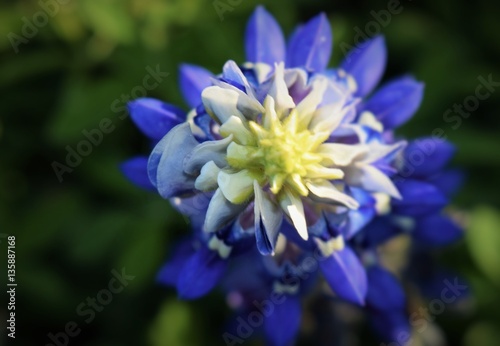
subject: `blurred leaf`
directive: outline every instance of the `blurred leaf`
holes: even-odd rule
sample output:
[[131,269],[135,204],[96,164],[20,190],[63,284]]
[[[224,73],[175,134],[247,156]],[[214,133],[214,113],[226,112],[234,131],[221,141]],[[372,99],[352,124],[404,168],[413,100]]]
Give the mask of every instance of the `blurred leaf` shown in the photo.
[[500,224],[500,216],[497,211],[490,207],[483,206],[476,209],[473,213],[469,229],[466,233],[467,243],[472,257],[480,269],[493,281],[500,285],[500,253],[499,249],[500,245],[500,230],[498,227]]
[[79,264],[85,265],[102,262],[107,254],[115,252],[119,244],[120,236],[123,235],[125,228],[130,227],[131,218],[129,214],[113,212],[109,212],[94,220],[90,220],[84,226],[76,225],[75,229],[71,231],[70,245],[69,249],[72,259]]
[[44,73],[51,72],[61,68],[67,64],[67,58],[61,49],[47,48],[45,50],[22,52],[21,50],[24,46],[19,46],[20,52],[16,56],[12,50],[14,59],[7,60],[3,60],[0,66],[0,87],[22,82],[26,79],[33,79]]
[[50,247],[56,237],[61,234],[62,227],[72,225],[75,215],[82,212],[83,206],[75,193],[71,191],[67,191],[38,197],[28,213],[31,216],[22,220],[21,232],[18,233],[17,239],[20,245],[27,254],[33,254],[38,250]]
[[80,13],[76,11],[68,11],[62,16],[55,16],[52,22],[54,31],[60,36],[64,39],[72,42],[77,41],[83,39],[86,35],[86,31],[81,19]]
[[474,271],[468,274],[467,277],[468,282],[471,284],[471,292],[473,292],[472,298],[477,305],[477,309],[484,309],[488,310],[491,306],[495,306],[499,300],[499,298],[495,283],[494,283],[479,272],[474,267]]
[[[17,12],[13,6],[7,6],[2,4],[0,7],[0,32],[4,37],[8,35],[8,33],[12,33],[19,34],[18,32],[20,29],[20,24],[23,23],[19,21]],[[12,49],[11,43],[10,43],[9,39],[2,39],[0,42],[0,49]]]
[[84,18],[93,29],[97,35],[101,36],[104,38],[121,43],[131,43],[134,37],[134,24],[130,15],[127,11],[126,2],[114,0],[103,0],[99,1],[89,0],[84,0],[79,2],[81,12]]
[[111,103],[120,97],[121,86],[118,81],[110,79],[102,79],[98,83],[87,80],[79,79],[71,79],[67,84],[60,99],[60,103],[48,128],[48,137],[51,142],[61,145],[75,144],[71,147],[76,150],[77,141],[86,140],[82,132],[83,130],[91,131],[95,129],[99,129],[100,122],[106,117],[111,118],[110,113]]
[[485,346],[497,346],[499,342],[500,338],[500,334],[498,330],[498,326],[482,321],[484,322],[478,322],[468,329],[464,338],[463,346],[478,346],[476,345]]
[[[155,217],[149,218],[144,217],[142,218],[137,218],[131,226],[134,232],[130,236],[122,254],[117,260],[115,267],[120,268],[125,267],[130,274],[136,276],[130,287],[137,290],[141,288],[145,285],[149,285],[154,282],[154,278],[165,255],[166,251],[164,244],[166,239],[165,220],[162,218]],[[152,210],[157,210],[157,208],[152,208]]]
[[39,309],[51,312],[51,317],[62,313],[66,313],[73,308],[76,301],[76,297],[73,290],[69,286],[67,281],[61,275],[54,271],[46,264],[38,263],[36,267],[28,268],[22,268],[19,272],[17,278],[19,290],[27,292],[26,298],[30,300],[23,302],[31,306],[35,306]]
[[193,318],[192,313],[187,304],[179,301],[171,300],[163,304],[156,320],[153,324],[150,330],[150,335],[151,345],[156,346],[174,346],[197,345],[201,345],[200,333],[194,331],[198,329],[197,327],[192,325]]
[[[81,173],[92,185],[103,192],[112,193],[117,196],[121,195],[125,198],[129,198],[134,199],[138,197],[157,196],[153,193],[139,188],[126,179],[119,169],[120,161],[117,156],[110,159],[111,156],[109,152],[105,152],[106,148],[103,146],[109,146],[109,141],[104,145],[95,149],[95,151],[81,167]],[[116,148],[113,153],[117,154]]]
[[[452,131],[449,131],[450,135],[450,140],[458,145],[459,149],[457,156],[462,164],[476,164],[500,167],[500,155],[491,155],[491,148],[498,148],[500,145],[500,139],[498,135],[493,133],[486,133],[467,128],[459,128],[460,133],[456,133]],[[465,119],[462,126],[466,125],[467,120]]]

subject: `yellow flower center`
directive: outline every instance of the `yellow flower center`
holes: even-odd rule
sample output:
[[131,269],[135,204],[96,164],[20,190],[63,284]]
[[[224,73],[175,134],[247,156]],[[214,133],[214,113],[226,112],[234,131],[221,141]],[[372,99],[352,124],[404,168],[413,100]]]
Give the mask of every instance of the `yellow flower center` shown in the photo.
[[321,165],[324,156],[316,152],[319,146],[328,139],[329,134],[324,132],[314,133],[307,129],[301,122],[300,116],[294,108],[289,115],[280,120],[275,111],[266,107],[266,111],[263,115],[260,123],[251,120],[247,124],[249,130],[245,137],[244,145],[233,143],[228,147],[227,160],[229,165],[236,170],[246,170],[261,184],[268,184],[272,193],[277,194],[286,186],[290,192],[295,192],[299,195],[307,196],[309,192],[305,182],[312,179],[336,179],[340,178],[338,170],[330,170]]

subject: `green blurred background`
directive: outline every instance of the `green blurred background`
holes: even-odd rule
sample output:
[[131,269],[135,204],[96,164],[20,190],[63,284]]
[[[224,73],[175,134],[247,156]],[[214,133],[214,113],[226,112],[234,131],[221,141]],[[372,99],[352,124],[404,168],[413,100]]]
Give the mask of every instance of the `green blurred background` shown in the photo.
[[[387,1],[338,1],[302,0],[286,1],[120,0],[41,1],[57,5],[48,8],[35,1],[4,1],[0,5],[0,144],[0,233],[17,235],[17,333],[15,343],[5,337],[5,327],[0,330],[4,343],[30,346],[49,344],[48,333],[62,332],[69,321],[75,321],[82,330],[79,335],[70,339],[68,345],[110,346],[119,345],[222,345],[221,332],[230,314],[221,295],[213,294],[196,302],[178,302],[174,291],[155,285],[154,277],[174,240],[187,231],[189,225],[157,195],[135,188],[123,178],[117,168],[120,162],[133,155],[147,152],[149,145],[119,108],[125,104],[122,95],[128,95],[142,83],[148,66],[170,74],[147,95],[184,106],[178,87],[178,63],[185,62],[200,64],[217,73],[227,59],[244,62],[243,41],[245,23],[257,4],[265,4],[289,35],[294,26],[323,10],[328,14],[335,36],[334,66],[344,56],[340,44],[353,46],[357,28],[366,33],[365,24],[375,21],[372,11],[387,10]],[[389,55],[386,79],[409,72],[426,83],[424,102],[417,116],[399,132],[412,137],[431,134],[435,128],[441,128],[459,149],[453,164],[464,167],[468,176],[467,183],[454,202],[467,226],[466,239],[443,252],[439,257],[441,262],[467,279],[475,296],[463,314],[449,308],[436,319],[453,345],[498,345],[500,341],[500,207],[498,183],[500,172],[500,140],[499,131],[500,87],[454,130],[455,122],[444,122],[443,113],[473,94],[481,76],[500,82],[500,3],[486,0],[474,1],[401,1],[403,10],[379,29],[386,35]],[[67,145],[74,149],[85,137],[82,131],[96,129],[104,118],[110,119],[114,127],[81,163],[59,183],[52,167],[54,161],[64,164]],[[89,324],[76,311],[80,304],[108,286],[112,269],[136,276]],[[32,23],[34,14],[40,24],[33,36],[12,48],[12,33],[22,36],[24,19]],[[5,288],[6,241],[0,238],[1,270],[0,285]],[[0,306],[0,321],[7,319],[7,296]],[[365,346],[377,344],[368,334],[359,336]],[[39,11],[54,11],[45,25]],[[221,18],[214,5],[227,6]],[[324,341],[316,341],[315,345],[329,345]],[[258,340],[247,344],[261,345]]]

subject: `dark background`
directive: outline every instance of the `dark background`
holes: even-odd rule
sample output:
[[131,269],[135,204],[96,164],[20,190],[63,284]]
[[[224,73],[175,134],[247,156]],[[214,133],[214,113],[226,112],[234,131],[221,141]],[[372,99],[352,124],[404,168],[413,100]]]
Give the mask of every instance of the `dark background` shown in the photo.
[[[130,95],[135,86],[141,86],[148,66],[170,74],[147,95],[184,106],[178,87],[178,65],[182,62],[200,64],[217,73],[227,59],[244,62],[243,42],[245,23],[258,2],[217,1],[233,8],[219,17],[213,1],[191,0],[66,0],[66,5],[48,0],[41,2],[57,4],[54,14],[28,41],[17,46],[17,54],[9,41],[9,32],[22,36],[23,16],[31,23],[34,14],[44,10],[36,1],[2,1],[0,7],[0,233],[17,236],[17,321],[16,340],[5,339],[7,345],[47,345],[50,341],[46,334],[62,332],[68,322],[75,321],[82,332],[69,340],[68,345],[110,346],[121,345],[221,345],[223,328],[230,315],[222,295],[215,293],[196,302],[179,302],[173,291],[159,286],[153,281],[174,240],[187,231],[189,225],[156,194],[140,190],[126,181],[117,168],[120,162],[133,155],[147,152],[148,144],[118,107],[123,106],[122,95]],[[415,118],[401,129],[400,134],[410,137],[429,135],[439,127],[459,149],[453,164],[465,168],[468,176],[467,183],[454,201],[454,211],[459,210],[467,230],[465,240],[441,253],[440,262],[466,279],[474,295],[465,309],[448,309],[436,318],[451,345],[498,345],[500,338],[500,208],[498,182],[500,174],[500,143],[499,130],[500,88],[463,119],[446,122],[442,114],[475,93],[479,75],[500,82],[500,3],[492,1],[401,1],[402,11],[378,27],[386,37],[388,49],[388,68],[384,79],[410,72],[426,84],[424,101]],[[367,22],[377,23],[372,13],[387,9],[387,1],[325,1],[316,0],[274,1],[261,1],[281,24],[287,35],[295,25],[325,10],[334,31],[334,56],[331,66],[335,66],[343,57],[342,45],[355,45],[356,27],[365,34]],[[75,149],[85,138],[83,131],[97,129],[104,118],[110,119],[113,128],[81,163],[58,179],[52,167],[55,161],[66,165],[67,146]],[[89,297],[95,297],[112,279],[112,269],[136,276],[121,293],[113,295],[111,302],[87,324],[76,308]],[[0,286],[5,288],[6,238],[0,238],[1,270]],[[367,328],[361,327],[357,337],[366,345],[376,345]],[[0,320],[7,320],[6,295],[0,307]]]

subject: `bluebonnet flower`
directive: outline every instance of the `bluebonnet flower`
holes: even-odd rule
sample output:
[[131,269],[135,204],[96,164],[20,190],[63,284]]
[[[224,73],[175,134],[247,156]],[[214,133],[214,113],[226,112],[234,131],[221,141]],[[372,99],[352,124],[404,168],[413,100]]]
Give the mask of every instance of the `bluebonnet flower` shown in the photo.
[[446,168],[455,151],[454,146],[445,140],[425,137],[411,142],[402,154],[399,162],[398,173],[393,179],[404,197],[400,200],[386,200],[378,205],[378,215],[358,235],[356,240],[365,253],[370,255],[369,288],[367,299],[367,308],[381,337],[391,342],[399,339],[403,335],[411,335],[411,327],[406,311],[406,300],[398,280],[380,265],[376,252],[377,247],[400,235],[409,235],[412,239],[412,245],[408,248],[407,253],[409,263],[399,275],[413,281],[416,287],[420,287],[423,295],[433,299],[442,291],[445,282],[457,282],[457,275],[447,275],[429,258],[429,249],[448,245],[460,239],[464,233],[461,226],[449,215],[442,210],[463,182],[463,173],[459,170]]
[[[418,108],[423,94],[423,84],[408,76],[395,79],[373,92],[383,76],[386,62],[386,51],[383,36],[375,37],[350,53],[337,69],[328,69],[332,46],[332,35],[326,15],[321,14],[295,30],[287,44],[276,20],[263,7],[258,7],[250,19],[246,31],[246,62],[240,65],[231,60],[224,64],[221,74],[215,75],[200,67],[186,64],[180,68],[180,88],[191,110],[187,112],[158,100],[146,98],[133,101],[128,105],[132,119],[154,146],[150,155],[133,158],[122,165],[123,173],[138,186],[155,190],[191,221],[192,234],[177,245],[170,259],[159,272],[158,281],[177,288],[180,298],[191,299],[203,296],[223,280],[226,292],[242,297],[241,307],[251,308],[251,302],[275,294],[285,301],[273,307],[274,313],[265,316],[264,329],[270,345],[287,345],[297,336],[301,318],[301,298],[310,292],[318,276],[316,272],[318,267],[336,298],[364,307],[393,333],[398,328],[408,330],[404,293],[398,282],[377,260],[376,247],[404,231],[410,223],[415,239],[440,245],[456,239],[460,233],[440,211],[448,202],[446,195],[454,188],[448,172],[440,173],[453,152],[449,144],[440,143],[410,175],[406,174],[416,144],[397,139],[393,131],[411,118]],[[432,232],[437,227],[445,229],[443,233]]]
[[[367,269],[368,275],[368,290],[365,307],[375,328],[381,337],[388,342],[396,341],[401,344],[406,344],[411,334],[411,327],[407,312],[407,302],[399,279],[383,266],[379,257],[379,247],[398,236],[407,235],[412,238],[412,243],[407,252],[409,264],[396,273],[400,279],[409,276],[413,281],[424,270],[426,282],[415,281],[416,286],[425,287],[437,287],[442,290],[444,277],[436,265],[430,267],[422,264],[429,264],[428,253],[430,248],[448,245],[462,237],[463,231],[456,221],[443,211],[449,200],[462,184],[463,176],[460,170],[446,168],[455,151],[453,145],[443,139],[426,137],[413,141],[399,154],[394,169],[393,181],[402,195],[402,199],[395,199],[383,194],[372,194],[373,200],[365,205],[368,209],[372,208],[372,217],[368,218],[362,229],[352,240]],[[360,217],[350,212],[342,227],[346,228]],[[385,133],[385,140],[391,140],[392,136]],[[429,281],[429,272],[432,277]]]

